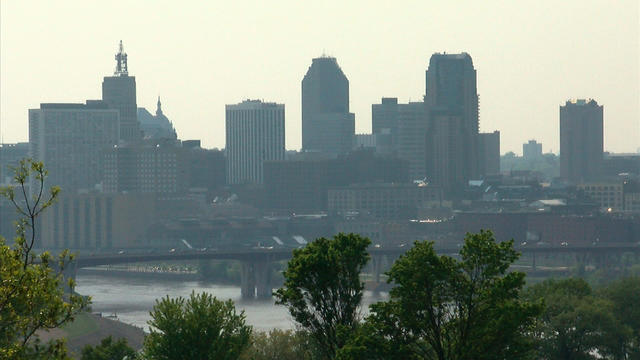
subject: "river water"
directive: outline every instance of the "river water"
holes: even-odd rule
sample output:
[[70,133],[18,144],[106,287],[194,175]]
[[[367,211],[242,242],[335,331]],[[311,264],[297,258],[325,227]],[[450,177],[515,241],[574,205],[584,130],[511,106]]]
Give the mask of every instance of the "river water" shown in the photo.
[[[120,321],[143,328],[148,329],[147,323],[150,319],[149,313],[155,304],[156,300],[166,296],[175,297],[179,296],[188,297],[192,291],[199,292],[208,292],[220,299],[229,299],[233,300],[238,310],[244,310],[247,318],[247,323],[253,326],[256,330],[267,331],[274,328],[283,329],[290,329],[296,327],[285,307],[274,304],[274,300],[241,300],[240,286],[228,285],[220,285],[195,281],[129,278],[120,278],[108,276],[92,275],[80,275],[76,279],[77,283],[76,290],[79,294],[91,296],[92,300],[91,308],[93,312],[100,312],[104,315],[115,314]],[[368,305],[385,298],[366,291],[363,298],[363,314],[368,309]]]

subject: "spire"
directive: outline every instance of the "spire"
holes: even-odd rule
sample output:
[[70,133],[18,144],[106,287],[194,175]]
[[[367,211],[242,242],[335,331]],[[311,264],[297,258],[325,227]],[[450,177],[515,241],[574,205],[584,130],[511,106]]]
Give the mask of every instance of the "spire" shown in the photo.
[[115,55],[115,59],[117,62],[116,69],[114,73],[114,75],[119,76],[128,76],[127,58],[127,54],[124,52],[123,47],[122,40],[120,40],[119,47],[119,52]]
[[157,105],[156,116],[158,116],[163,115],[161,107],[161,103],[159,95],[158,97]]

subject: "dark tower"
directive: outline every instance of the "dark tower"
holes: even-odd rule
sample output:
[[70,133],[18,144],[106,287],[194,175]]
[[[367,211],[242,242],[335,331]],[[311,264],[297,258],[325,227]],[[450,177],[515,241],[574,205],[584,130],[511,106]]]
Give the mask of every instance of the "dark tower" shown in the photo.
[[581,99],[573,101],[567,101],[564,106],[560,106],[560,174],[563,179],[570,183],[576,184],[585,181],[593,180],[600,175],[603,158],[603,106],[598,104],[595,100],[586,100]]
[[127,55],[123,49],[122,41],[120,41],[119,48],[119,52],[115,55],[116,65],[114,76],[104,77],[102,85],[102,99],[111,108],[119,110],[120,114],[120,140],[127,142],[138,142],[141,138],[140,126],[137,119],[136,86],[135,77],[128,75]]
[[346,153],[352,149],[355,130],[354,114],[349,113],[349,83],[334,57],[322,57],[313,59],[312,63],[302,81],[302,150],[323,152],[333,154]]
[[477,155],[478,149],[478,99],[476,83],[476,74],[471,57],[466,53],[459,54],[435,54],[431,57],[426,75],[426,92],[425,101],[426,119],[428,127],[426,143],[426,162],[427,176],[431,182],[441,186],[449,193],[456,193],[467,184],[470,179],[478,176],[479,160]]

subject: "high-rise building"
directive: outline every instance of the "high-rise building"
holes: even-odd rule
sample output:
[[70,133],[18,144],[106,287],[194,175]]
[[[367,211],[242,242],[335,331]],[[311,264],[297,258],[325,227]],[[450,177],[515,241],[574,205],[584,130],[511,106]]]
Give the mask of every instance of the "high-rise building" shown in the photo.
[[426,115],[428,126],[426,148],[426,171],[428,179],[432,182],[443,187],[446,193],[458,192],[471,179],[479,175],[478,140],[479,123],[478,118],[478,97],[476,83],[476,75],[471,56],[465,52],[460,54],[435,54],[431,57],[426,75],[426,90],[425,101]]
[[529,140],[528,143],[523,144],[523,157],[525,161],[530,161],[540,159],[542,156],[542,144],[537,142],[536,140]]
[[48,184],[60,186],[65,193],[74,193],[78,190],[91,190],[101,183],[103,178],[103,167],[102,162],[104,150],[118,144],[119,138],[119,111],[109,108],[103,101],[92,101],[88,100],[86,104],[41,104],[39,109],[29,109],[29,143],[31,157],[46,164],[49,173]]
[[395,148],[397,141],[398,121],[397,117],[398,111],[398,99],[396,98],[383,97],[380,104],[372,104],[372,134],[390,134],[390,144],[391,148]]
[[423,102],[410,102],[406,104],[399,104],[397,116],[397,125],[396,150],[398,158],[407,161],[409,168],[409,175],[411,180],[420,180],[424,179],[426,175],[425,162],[425,148],[427,132],[427,124],[425,118],[425,110]]
[[424,102],[410,102],[406,104],[399,104],[397,98],[382,98],[381,103],[372,105],[372,131],[377,137],[378,143],[387,145],[383,146],[376,145],[378,152],[383,153],[392,153],[408,163],[409,169],[409,175],[412,180],[421,180],[425,178],[425,146],[427,126],[425,115]]
[[355,132],[355,115],[349,112],[349,84],[348,80],[337,63],[336,59],[332,57],[313,58],[312,63],[302,81],[302,148],[306,151],[322,152],[332,154],[343,154],[352,150]]
[[570,183],[577,183],[592,180],[600,175],[603,158],[603,107],[594,100],[581,100],[567,101],[564,106],[560,106],[560,174],[562,178]]
[[136,88],[135,77],[128,74],[127,55],[123,49],[122,41],[120,41],[119,50],[115,57],[116,61],[116,68],[113,76],[104,77],[102,85],[102,98],[104,102],[108,104],[110,108],[117,109],[120,114],[120,139],[126,142],[137,142],[141,137],[140,126],[137,119]]
[[500,173],[500,131],[495,131],[491,133],[480,133],[478,136],[478,147],[479,169],[479,173],[481,176],[496,175]]
[[10,168],[18,166],[20,160],[29,156],[29,142],[22,142],[24,143],[8,144],[9,143],[0,144],[0,183],[6,184],[10,183],[13,176],[13,172]]
[[265,103],[259,100],[247,100],[235,105],[226,105],[226,142],[227,164],[227,180],[229,184],[261,184],[263,180],[263,163],[267,160],[285,160],[285,116],[283,104]]

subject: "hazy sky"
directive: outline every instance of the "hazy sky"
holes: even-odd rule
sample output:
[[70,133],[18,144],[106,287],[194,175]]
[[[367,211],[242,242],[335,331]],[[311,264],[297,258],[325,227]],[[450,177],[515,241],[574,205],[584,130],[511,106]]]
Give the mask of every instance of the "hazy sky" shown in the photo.
[[401,102],[421,100],[425,90],[425,71],[432,52],[469,52],[477,69],[481,131],[501,130],[501,151],[521,152],[521,144],[532,137],[543,143],[543,151],[559,151],[558,107],[570,98],[593,98],[604,105],[605,151],[634,152],[640,147],[640,20],[639,0],[436,1],[299,1],[58,1],[0,0],[0,117],[3,142],[27,141],[27,109],[38,107],[40,102],[77,102],[100,98],[102,77],[113,73],[118,40],[122,39],[129,58],[129,72],[136,77],[138,106],[154,111],[157,95],[162,97],[164,113],[172,120],[181,139],[201,139],[204,147],[224,147],[224,105],[249,98],[285,103],[287,149],[298,149],[301,144],[301,81],[313,58],[324,54],[335,56],[350,82],[350,102],[358,133],[371,132],[371,105],[384,97],[398,97]]

